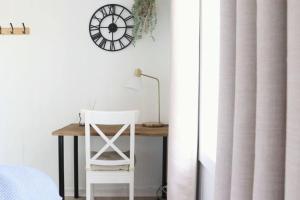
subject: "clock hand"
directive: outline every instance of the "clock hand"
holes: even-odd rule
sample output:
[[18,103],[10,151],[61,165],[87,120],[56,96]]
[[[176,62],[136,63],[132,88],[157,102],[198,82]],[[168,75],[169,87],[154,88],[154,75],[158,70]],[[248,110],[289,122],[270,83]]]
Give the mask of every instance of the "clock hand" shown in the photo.
[[[128,26],[126,27],[116,27],[119,28],[133,28],[133,26]],[[108,27],[99,27],[102,28],[110,28]]]
[[118,17],[115,22],[116,23],[120,17],[124,10],[124,7],[121,12],[118,16]]

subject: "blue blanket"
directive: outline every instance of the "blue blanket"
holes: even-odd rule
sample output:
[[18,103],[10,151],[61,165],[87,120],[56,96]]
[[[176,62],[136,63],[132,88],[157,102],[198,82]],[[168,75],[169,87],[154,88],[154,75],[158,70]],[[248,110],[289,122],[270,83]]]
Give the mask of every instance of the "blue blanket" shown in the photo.
[[0,200],[61,200],[58,193],[57,188],[53,181],[45,174],[37,170],[28,167],[18,166],[0,166]]

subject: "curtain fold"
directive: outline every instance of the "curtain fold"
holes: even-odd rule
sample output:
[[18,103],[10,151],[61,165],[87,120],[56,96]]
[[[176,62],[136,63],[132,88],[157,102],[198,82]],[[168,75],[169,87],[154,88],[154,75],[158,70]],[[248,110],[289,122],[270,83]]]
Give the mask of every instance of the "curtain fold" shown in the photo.
[[285,129],[286,119],[286,98],[287,64],[286,60],[287,56],[287,48],[286,7],[287,1],[281,0],[258,0],[257,5],[257,93],[256,122],[255,163],[253,189],[253,199],[264,200],[284,200],[284,178],[285,156],[285,137],[286,133]]
[[219,104],[218,137],[217,160],[220,164],[216,165],[215,177],[223,177],[221,178],[217,178],[215,184],[215,199],[217,200],[230,199],[230,193],[232,165],[233,134],[234,116],[235,83],[235,75],[236,41],[236,0],[230,0],[226,1],[220,1],[221,22],[220,25],[221,35],[220,39],[221,43],[220,48],[220,63],[222,63],[222,67],[220,67],[220,85],[219,96],[221,103]]
[[215,190],[215,200],[293,200],[300,199],[300,60],[300,30],[299,26],[300,14],[300,0],[231,0],[229,1],[221,1],[221,48],[220,71],[220,93],[217,160]]
[[254,159],[255,129],[256,83],[256,6],[256,2],[252,0],[238,0],[236,6],[236,57],[235,64],[236,68],[235,75],[235,102],[234,111],[233,148],[232,169],[231,186],[231,199],[236,200],[250,200],[252,196],[253,164]]
[[285,187],[285,200],[298,200],[300,196],[300,154],[299,156],[300,148],[300,36],[300,28],[299,24],[300,14],[300,0],[289,0],[288,5],[288,62],[287,97],[287,121],[286,154]]

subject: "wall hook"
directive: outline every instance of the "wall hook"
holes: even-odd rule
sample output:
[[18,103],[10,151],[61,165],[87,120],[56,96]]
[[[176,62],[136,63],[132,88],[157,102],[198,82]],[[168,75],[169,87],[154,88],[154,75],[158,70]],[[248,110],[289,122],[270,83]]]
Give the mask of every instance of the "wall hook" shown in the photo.
[[11,34],[14,34],[14,28],[12,24],[13,23],[10,23],[11,29]]
[[24,23],[22,23],[23,27],[23,34],[26,34],[26,28]]

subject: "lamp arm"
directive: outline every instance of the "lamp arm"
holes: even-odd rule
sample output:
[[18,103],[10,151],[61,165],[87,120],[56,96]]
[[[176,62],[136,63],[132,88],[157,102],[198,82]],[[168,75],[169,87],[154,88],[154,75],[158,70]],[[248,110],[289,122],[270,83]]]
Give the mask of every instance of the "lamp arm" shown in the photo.
[[159,124],[161,123],[160,116],[161,109],[160,102],[160,82],[158,78],[148,75],[144,74],[141,74],[141,76],[147,77],[153,79],[157,81],[158,87],[158,120]]

